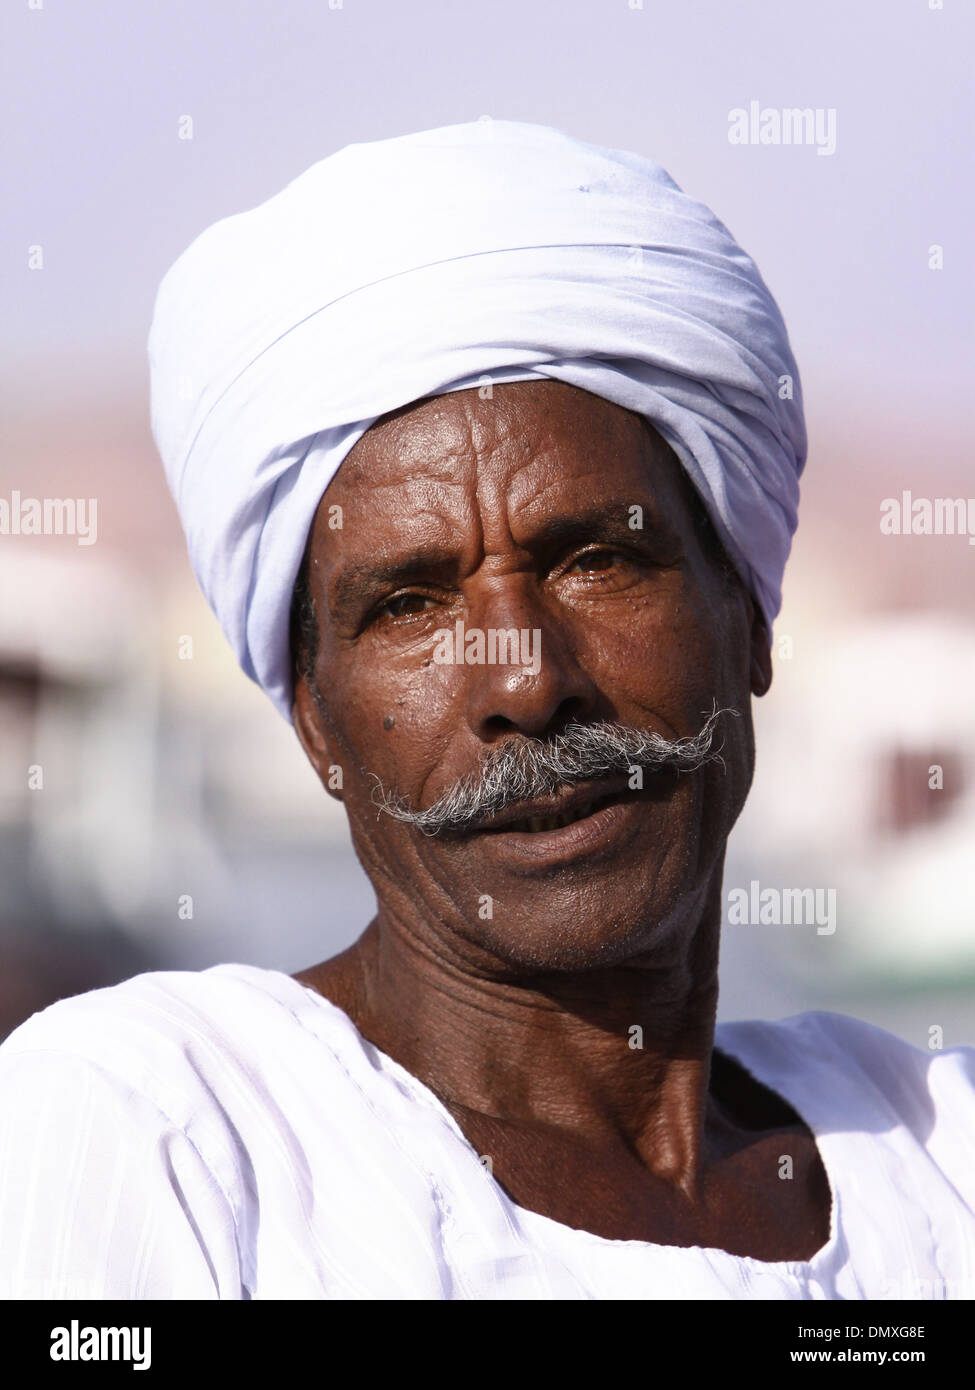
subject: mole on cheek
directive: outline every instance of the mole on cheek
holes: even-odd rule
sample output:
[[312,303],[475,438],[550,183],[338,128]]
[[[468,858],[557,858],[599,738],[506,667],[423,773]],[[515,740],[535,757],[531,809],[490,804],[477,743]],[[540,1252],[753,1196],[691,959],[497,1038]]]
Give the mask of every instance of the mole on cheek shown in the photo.
[[384,718],[383,725],[384,729],[388,731],[393,728],[395,721],[394,716],[388,715]]

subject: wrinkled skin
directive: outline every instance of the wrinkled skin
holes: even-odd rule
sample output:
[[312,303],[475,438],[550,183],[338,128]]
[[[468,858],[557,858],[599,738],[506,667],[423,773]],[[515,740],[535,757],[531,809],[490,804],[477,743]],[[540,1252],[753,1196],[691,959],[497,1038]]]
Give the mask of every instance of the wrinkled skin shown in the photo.
[[[305,678],[296,683],[293,720],[304,749],[326,787],[339,766],[354,845],[377,894],[378,914],[353,948],[296,976],[346,1011],[364,1036],[426,1084],[447,1106],[476,1151],[491,1155],[494,1177],[521,1206],[608,1238],[715,1247],[765,1260],[809,1258],[829,1237],[829,1187],[811,1133],[787,1103],[713,1048],[724,845],[749,789],[755,760],[750,699],[765,692],[771,680],[768,633],[744,586],[723,574],[695,526],[687,482],[675,456],[639,416],[560,382],[499,385],[486,400],[475,389],[430,399],[379,422],[355,445],[323,499],[310,538],[310,584],[318,618],[317,693]],[[697,733],[715,703],[741,712],[719,721],[721,759],[691,773],[650,776],[642,793],[628,798],[602,839],[575,856],[533,858],[527,835],[426,836],[375,809],[375,778],[422,810],[469,772],[499,740],[553,735],[568,721],[611,720],[676,737]],[[442,665],[432,661],[436,633],[462,619],[466,628],[540,630],[542,659],[537,674],[516,665]],[[780,1158],[793,1157],[793,1179],[780,1180]],[[643,529],[628,526],[634,505],[642,507]],[[342,530],[328,527],[334,506],[342,506]],[[643,1028],[642,1048],[630,1046],[634,1024]]]

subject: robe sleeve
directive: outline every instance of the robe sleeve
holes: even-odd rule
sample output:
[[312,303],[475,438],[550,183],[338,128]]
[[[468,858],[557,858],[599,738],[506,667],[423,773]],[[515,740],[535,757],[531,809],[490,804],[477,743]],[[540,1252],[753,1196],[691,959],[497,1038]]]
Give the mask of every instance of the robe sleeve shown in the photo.
[[230,1201],[190,1139],[151,1099],[91,1059],[55,1050],[19,1050],[8,1042],[0,1050],[0,1299],[213,1299],[242,1297],[234,1213]]

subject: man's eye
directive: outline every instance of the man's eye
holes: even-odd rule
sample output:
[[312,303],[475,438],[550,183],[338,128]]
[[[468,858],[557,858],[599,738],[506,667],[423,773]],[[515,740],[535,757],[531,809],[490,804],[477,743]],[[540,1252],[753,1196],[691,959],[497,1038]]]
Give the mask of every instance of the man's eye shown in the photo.
[[599,550],[587,552],[577,557],[569,567],[567,572],[571,573],[578,568],[587,572],[602,572],[613,568],[616,563],[624,558],[619,552],[607,550]]
[[412,591],[394,596],[376,610],[376,616],[382,616],[403,617],[416,615],[426,610],[424,606],[434,602],[427,596]]

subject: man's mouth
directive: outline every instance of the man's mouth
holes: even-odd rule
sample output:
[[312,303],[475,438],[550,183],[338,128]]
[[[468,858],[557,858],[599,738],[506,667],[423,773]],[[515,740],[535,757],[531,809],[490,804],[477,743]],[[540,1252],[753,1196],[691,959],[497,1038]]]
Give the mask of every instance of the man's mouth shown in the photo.
[[487,821],[482,822],[474,827],[476,833],[503,833],[535,834],[555,831],[587,818],[612,803],[633,797],[626,778],[615,778],[568,789],[559,795],[539,800],[514,804]]
[[628,773],[591,779],[584,783],[563,787],[551,796],[512,803],[503,810],[470,826],[462,839],[503,872],[528,877],[577,864],[592,866],[631,852],[648,825],[653,803],[662,803],[674,793],[674,779],[654,772],[642,788],[631,788]]

